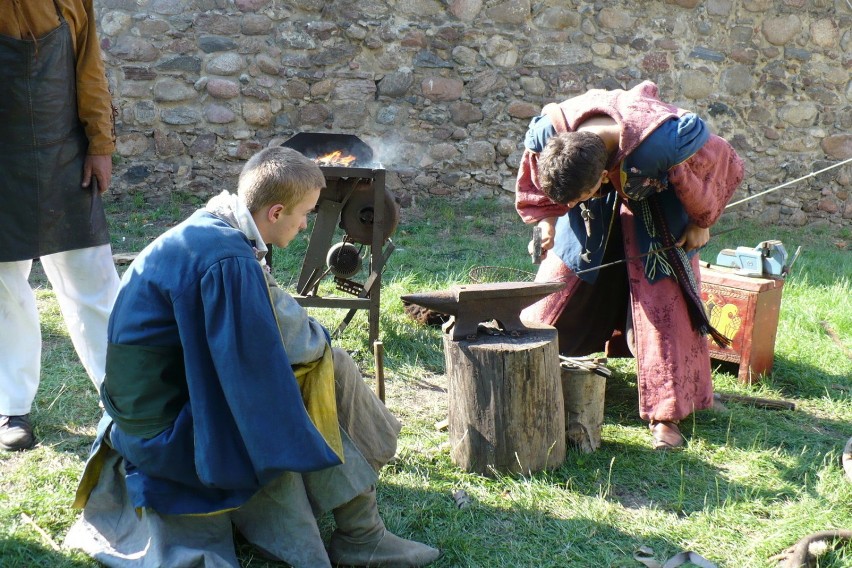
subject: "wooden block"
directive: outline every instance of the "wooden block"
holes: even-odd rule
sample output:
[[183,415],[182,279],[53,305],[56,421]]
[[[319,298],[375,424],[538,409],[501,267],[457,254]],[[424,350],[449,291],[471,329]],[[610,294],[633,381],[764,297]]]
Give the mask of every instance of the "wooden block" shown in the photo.
[[537,326],[519,335],[478,336],[473,340],[453,341],[449,335],[443,335],[448,382],[449,438],[453,463],[468,471],[489,475],[498,472],[529,474],[536,471],[559,467],[565,459],[565,417],[560,375],[556,330],[549,326]]
[[561,371],[561,381],[565,407],[566,439],[567,443],[586,453],[593,452],[601,446],[601,433],[604,416],[604,410],[606,378],[586,369],[568,369],[563,367]]

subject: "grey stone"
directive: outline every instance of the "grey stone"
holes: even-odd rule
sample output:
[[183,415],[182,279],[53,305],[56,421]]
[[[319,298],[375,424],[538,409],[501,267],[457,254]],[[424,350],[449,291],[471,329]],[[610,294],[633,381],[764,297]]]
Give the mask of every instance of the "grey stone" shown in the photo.
[[383,96],[394,97],[400,97],[405,95],[413,83],[413,74],[410,69],[401,69],[400,71],[386,75],[378,82],[378,94]]
[[465,159],[471,164],[481,166],[488,166],[493,165],[496,158],[496,152],[494,147],[490,142],[484,141],[477,141],[469,144],[467,150],[464,154]]
[[117,41],[108,51],[112,55],[126,61],[133,61],[148,62],[156,60],[159,56],[159,50],[149,41],[138,38],[122,36]]
[[413,63],[416,67],[431,68],[453,68],[453,64],[444,60],[432,52],[427,50],[421,50],[414,57]]
[[450,0],[449,5],[449,9],[450,13],[460,20],[470,22],[474,20],[481,11],[483,4],[483,0]]
[[184,56],[173,57],[158,64],[156,68],[161,71],[182,71],[192,73],[199,73],[201,69],[201,60],[199,57],[182,55]]
[[154,84],[153,89],[154,100],[160,102],[174,102],[187,100],[195,97],[195,90],[184,82],[174,79],[167,78],[159,80]]
[[530,0],[508,0],[486,10],[487,16],[498,23],[519,25],[524,23],[530,18],[531,12],[531,7]]
[[740,95],[750,91],[753,86],[753,70],[749,67],[742,65],[734,65],[724,70],[722,74],[722,84],[727,92],[732,95]]
[[271,125],[272,120],[272,112],[269,104],[264,102],[255,102],[243,102],[242,109],[242,114],[245,121],[250,125],[263,127]]
[[149,148],[149,140],[143,133],[130,133],[116,136],[116,152],[123,157],[130,157],[144,154]]
[[448,109],[442,105],[435,105],[425,108],[418,116],[419,120],[432,124],[439,125],[443,125],[450,121],[450,114]]
[[221,36],[205,35],[198,38],[198,47],[206,53],[223,52],[233,50],[237,48],[237,43],[230,38]]
[[482,121],[484,117],[483,113],[480,108],[470,103],[462,101],[458,101],[450,104],[450,109],[451,119],[454,124],[462,126],[466,126],[472,123],[476,123]]
[[389,105],[379,109],[376,116],[376,121],[381,124],[387,125],[391,125],[395,123],[400,113],[400,107],[393,105]]
[[200,121],[200,115],[196,109],[188,107],[175,107],[177,108],[162,109],[160,115],[162,122],[172,125],[183,125],[194,124]]
[[353,80],[342,80],[337,83],[332,92],[332,97],[336,100],[351,100],[366,101],[374,99],[377,91],[376,83],[371,80],[365,80],[355,79]]
[[711,61],[718,62],[724,61],[725,57],[724,54],[720,53],[720,52],[703,47],[698,46],[693,49],[690,53],[690,57]]
[[236,114],[229,108],[225,106],[216,104],[209,104],[204,111],[205,117],[208,122],[215,124],[225,124],[233,122],[236,118]]
[[137,123],[143,125],[152,125],[155,121],[157,117],[157,110],[152,101],[140,101],[133,106],[134,111],[133,115]]

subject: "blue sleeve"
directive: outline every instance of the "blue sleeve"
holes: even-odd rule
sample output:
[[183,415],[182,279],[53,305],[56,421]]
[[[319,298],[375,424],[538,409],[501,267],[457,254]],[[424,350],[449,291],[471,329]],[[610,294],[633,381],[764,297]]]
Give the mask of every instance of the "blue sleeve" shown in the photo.
[[540,153],[544,148],[549,138],[556,134],[556,131],[547,115],[539,115],[531,120],[525,136],[524,146],[532,152]]
[[626,157],[622,163],[622,171],[626,181],[623,188],[626,194],[633,199],[642,199],[653,193],[668,189],[668,170],[686,160],[698,151],[709,140],[710,133],[704,122],[696,114],[688,113],[683,116],[666,121],[639,144],[637,148]]

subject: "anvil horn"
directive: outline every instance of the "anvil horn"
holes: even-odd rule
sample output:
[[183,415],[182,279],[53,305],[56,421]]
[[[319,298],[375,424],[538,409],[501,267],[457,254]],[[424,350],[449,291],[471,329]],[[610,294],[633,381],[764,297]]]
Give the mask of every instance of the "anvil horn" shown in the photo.
[[520,313],[523,309],[550,294],[564,288],[565,282],[501,282],[482,284],[456,285],[448,290],[404,295],[400,298],[406,302],[418,305],[437,312],[455,316],[452,340],[459,340],[476,334],[479,323],[493,319],[498,321],[505,332],[519,332],[529,329],[520,321]]

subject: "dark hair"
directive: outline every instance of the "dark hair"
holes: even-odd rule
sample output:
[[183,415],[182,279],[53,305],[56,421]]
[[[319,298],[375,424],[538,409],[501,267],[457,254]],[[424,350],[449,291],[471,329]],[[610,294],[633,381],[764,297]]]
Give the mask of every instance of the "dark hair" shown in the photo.
[[600,136],[587,131],[580,131],[557,134],[549,139],[538,160],[538,173],[542,192],[555,202],[564,204],[577,199],[596,184],[605,168],[608,157],[606,147]]

